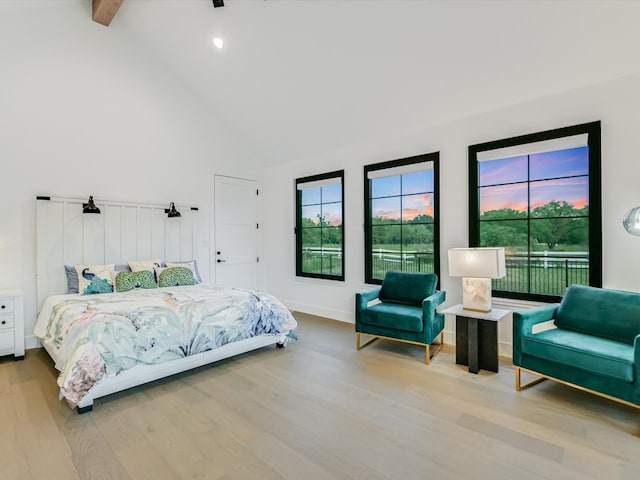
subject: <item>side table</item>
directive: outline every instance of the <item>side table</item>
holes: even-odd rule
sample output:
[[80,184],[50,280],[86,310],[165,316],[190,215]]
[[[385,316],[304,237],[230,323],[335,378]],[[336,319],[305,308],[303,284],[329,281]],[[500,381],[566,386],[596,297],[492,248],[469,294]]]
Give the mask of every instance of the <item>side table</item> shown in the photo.
[[0,356],[9,355],[14,355],[14,360],[23,360],[25,355],[24,340],[24,295],[22,290],[15,289],[13,290],[0,290]]
[[469,365],[469,372],[477,374],[481,368],[498,373],[498,322],[509,314],[510,310],[493,309],[487,313],[463,309],[463,305],[459,304],[439,311],[441,313],[456,315],[456,364]]

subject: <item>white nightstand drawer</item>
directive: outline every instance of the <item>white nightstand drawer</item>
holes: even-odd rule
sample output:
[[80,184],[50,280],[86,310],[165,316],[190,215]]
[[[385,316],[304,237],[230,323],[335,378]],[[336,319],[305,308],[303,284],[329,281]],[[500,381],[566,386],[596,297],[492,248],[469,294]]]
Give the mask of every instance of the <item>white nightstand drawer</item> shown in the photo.
[[0,314],[9,313],[15,312],[14,311],[14,299],[12,298],[4,298],[0,299]]
[[5,350],[13,350],[15,346],[14,335],[14,331],[10,331],[6,332],[0,332],[0,351]]
[[14,328],[14,316],[12,315],[4,315],[0,314],[0,330],[6,329],[10,329]]
[[13,355],[16,360],[23,359],[25,354],[24,343],[24,295],[22,290],[15,289],[0,290],[0,356]]

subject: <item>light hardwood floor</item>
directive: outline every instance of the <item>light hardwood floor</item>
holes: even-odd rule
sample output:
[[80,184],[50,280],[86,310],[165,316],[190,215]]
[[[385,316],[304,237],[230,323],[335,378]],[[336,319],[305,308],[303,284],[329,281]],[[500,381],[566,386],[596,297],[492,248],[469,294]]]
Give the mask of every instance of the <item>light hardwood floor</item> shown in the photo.
[[406,480],[415,479],[640,479],[640,411],[549,381],[519,393],[515,392],[513,366],[504,358],[498,374],[482,371],[476,376],[456,364],[453,348],[446,347],[426,366],[422,361],[423,347],[379,341],[357,353],[355,349],[353,326],[297,313],[300,340],[283,349],[270,347],[96,401],[93,412],[80,416],[57,399],[56,372],[45,350],[28,350],[25,361],[0,360],[0,479],[241,479],[321,480],[326,479]]

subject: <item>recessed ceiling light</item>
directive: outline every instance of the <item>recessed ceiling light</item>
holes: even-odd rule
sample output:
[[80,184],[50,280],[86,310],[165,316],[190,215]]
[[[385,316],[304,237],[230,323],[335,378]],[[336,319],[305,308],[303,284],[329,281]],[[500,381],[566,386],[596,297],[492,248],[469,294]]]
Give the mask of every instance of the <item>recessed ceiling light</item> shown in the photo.
[[215,37],[213,40],[214,45],[219,49],[223,48],[223,42],[222,38],[218,37]]

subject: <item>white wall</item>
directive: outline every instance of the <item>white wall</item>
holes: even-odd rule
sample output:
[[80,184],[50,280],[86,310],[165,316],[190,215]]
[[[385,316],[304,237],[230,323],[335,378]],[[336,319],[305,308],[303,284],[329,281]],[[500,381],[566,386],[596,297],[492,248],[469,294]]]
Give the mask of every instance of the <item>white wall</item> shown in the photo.
[[0,3],[0,60],[2,67],[0,78],[0,288],[21,288],[25,290],[25,328],[28,346],[36,346],[30,334],[36,317],[36,282],[35,227],[36,195],[82,196],[117,201],[195,205],[199,207],[202,237],[197,247],[200,270],[205,278],[209,277],[210,174],[217,173],[231,175],[256,176],[250,160],[256,156],[188,90],[180,77],[165,69],[162,62],[144,49],[144,44],[114,23],[108,28],[91,21],[90,2],[29,2]]
[[[293,309],[349,322],[354,322],[354,294],[364,288],[363,229],[363,165],[440,150],[441,286],[447,293],[447,305],[461,302],[460,279],[448,277],[446,252],[449,248],[466,246],[468,237],[467,147],[473,144],[582,123],[602,120],[603,245],[603,282],[605,287],[640,291],[640,238],[627,235],[621,224],[622,217],[629,208],[640,204],[640,163],[637,158],[640,154],[640,136],[637,132],[640,121],[640,76],[634,76],[564,93],[445,124],[417,129],[400,137],[378,139],[325,155],[271,168],[263,173],[263,190],[269,207],[263,233],[270,255],[265,259],[264,284],[268,290],[282,299]],[[294,233],[294,178],[345,168],[345,282],[336,282],[300,279],[295,277]],[[500,324],[501,352],[510,355],[512,330],[508,319]],[[455,343],[455,325],[452,318],[447,318],[445,338],[447,342]]]

